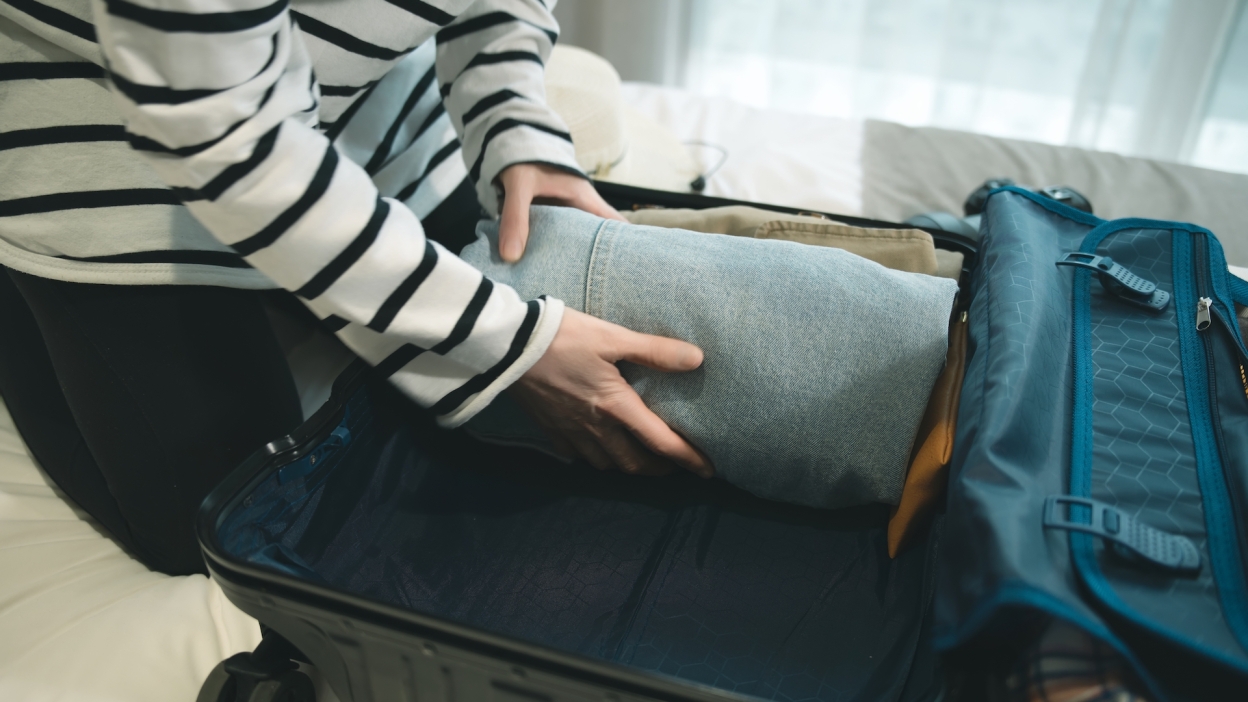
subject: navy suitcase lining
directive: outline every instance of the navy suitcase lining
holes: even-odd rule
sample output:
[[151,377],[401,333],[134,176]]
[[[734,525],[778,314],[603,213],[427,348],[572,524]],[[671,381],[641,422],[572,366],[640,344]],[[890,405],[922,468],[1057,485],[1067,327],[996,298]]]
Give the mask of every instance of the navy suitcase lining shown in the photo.
[[314,450],[264,476],[221,514],[215,533],[223,554],[316,585],[566,652],[768,699],[902,699],[929,607],[934,549],[921,545],[890,561],[885,548],[886,507],[829,512],[763,501],[722,483],[682,475],[650,480],[562,465],[536,453],[487,447],[441,430],[382,382],[355,391],[337,428]]

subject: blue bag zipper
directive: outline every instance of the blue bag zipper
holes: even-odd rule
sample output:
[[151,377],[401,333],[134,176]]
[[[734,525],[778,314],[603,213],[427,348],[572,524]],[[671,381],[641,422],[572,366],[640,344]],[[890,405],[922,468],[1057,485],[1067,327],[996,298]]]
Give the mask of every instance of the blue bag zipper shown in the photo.
[[[1089,232],[1079,250],[1093,254],[1106,237],[1121,230],[1145,228],[1168,228],[1173,236],[1174,299],[1176,306],[1185,389],[1196,452],[1198,474],[1213,572],[1223,610],[1231,630],[1240,646],[1248,651],[1248,600],[1236,523],[1214,426],[1216,410],[1210,411],[1216,397],[1210,395],[1210,364],[1205,351],[1205,341],[1198,336],[1194,316],[1187,316],[1196,309],[1198,288],[1218,297],[1213,306],[1227,310],[1226,301],[1209,281],[1208,249],[1203,247],[1199,262],[1195,260],[1192,234],[1198,234],[1206,247],[1208,232],[1190,224],[1131,219],[1105,223]],[[1072,421],[1072,452],[1069,492],[1077,497],[1091,497],[1091,471],[1093,440],[1092,404],[1094,399],[1093,370],[1091,358],[1091,272],[1077,269],[1074,279],[1072,306],[1074,381]],[[1095,556],[1093,536],[1072,532],[1069,537],[1075,567],[1088,588],[1101,602],[1129,620],[1154,633],[1237,670],[1248,673],[1248,668],[1240,661],[1167,628],[1142,615],[1122,601],[1101,572]],[[1084,509],[1072,506],[1072,518],[1089,518]],[[1197,282],[1196,264],[1202,264],[1204,287]],[[1235,334],[1236,345],[1243,355],[1243,341]]]
[[[1205,510],[1208,543],[1215,579],[1229,626],[1242,647],[1248,650],[1248,590],[1244,570],[1244,545],[1240,541],[1247,508],[1233,483],[1235,474],[1225,467],[1227,452],[1217,400],[1217,372],[1211,335],[1220,331],[1226,332],[1242,359],[1245,355],[1237,326],[1228,326],[1226,312],[1232,308],[1223,297],[1214,281],[1208,233],[1194,230],[1186,238],[1190,239],[1192,287],[1187,303],[1195,313],[1194,321],[1183,321],[1181,315],[1179,324],[1188,406],[1196,448],[1198,473]],[[1176,284],[1181,271],[1176,260]]]

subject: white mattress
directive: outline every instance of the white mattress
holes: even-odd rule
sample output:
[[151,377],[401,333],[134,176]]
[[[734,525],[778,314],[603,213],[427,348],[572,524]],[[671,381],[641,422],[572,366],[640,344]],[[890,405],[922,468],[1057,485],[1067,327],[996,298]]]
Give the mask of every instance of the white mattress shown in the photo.
[[66,499],[30,458],[6,410],[0,404],[0,700],[29,702],[56,701],[161,702],[194,700],[202,681],[216,664],[233,653],[254,648],[260,638],[257,624],[227,601],[215,583],[202,576],[172,577],[150,572],[100,532],[99,527]]
[[[218,587],[203,576],[171,577],[152,573],[128,556],[62,496],[27,455],[7,413],[0,404],[0,700],[88,702],[191,702],[210,668],[233,653],[253,648],[259,639],[257,624],[226,601]],[[625,100],[672,130],[683,140],[699,140],[726,147],[730,158],[711,180],[705,194],[855,215],[863,214],[863,122],[757,110],[722,99],[701,98],[676,90],[640,85],[624,85]],[[311,395],[326,396],[324,385],[305,391],[305,406]],[[297,365],[314,365],[321,360],[291,359]]]

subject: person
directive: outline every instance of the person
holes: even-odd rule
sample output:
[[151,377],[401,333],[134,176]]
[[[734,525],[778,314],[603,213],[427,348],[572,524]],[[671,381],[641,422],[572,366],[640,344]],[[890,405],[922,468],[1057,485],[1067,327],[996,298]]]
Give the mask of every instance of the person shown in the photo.
[[684,342],[636,333],[568,309],[554,298],[521,299],[510,287],[492,282],[452,253],[470,240],[481,208],[501,216],[500,256],[514,261],[524,254],[530,202],[562,204],[618,219],[577,167],[568,131],[543,100],[542,67],[557,37],[557,24],[542,0],[117,0],[0,0],[0,266],[0,392],[32,454],[61,488],[143,562],[169,574],[204,572],[191,523],[202,497],[244,457],[302,421],[298,398],[268,313],[296,298],[349,347],[449,428],[462,424],[506,389],[527,407],[563,450],[576,452],[598,468],[660,474],[678,465],[707,477],[714,469],[702,454],[645,407],[614,365],[623,360],[673,372],[697,368],[702,351]]

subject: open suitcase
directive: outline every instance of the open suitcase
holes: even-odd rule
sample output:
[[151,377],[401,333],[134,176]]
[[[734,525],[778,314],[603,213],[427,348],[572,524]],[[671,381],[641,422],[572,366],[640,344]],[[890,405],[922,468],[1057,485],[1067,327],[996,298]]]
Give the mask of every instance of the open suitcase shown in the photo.
[[[729,699],[920,700],[937,698],[944,686],[931,643],[931,608],[939,527],[894,559],[887,557],[885,505],[830,512],[763,501],[724,483],[686,476],[640,479],[564,465],[539,453],[483,445],[457,432],[439,431],[427,416],[359,363],[341,374],[328,404],[296,431],[256,453],[205,501],[198,530],[210,570],[231,600],[266,626],[266,639],[255,655],[239,655],[219,668],[204,686],[200,700],[304,700],[307,685],[292,668],[287,640],[314,664],[344,702],[378,700],[725,700]],[[619,209],[655,206],[700,208],[745,203],[599,184],[605,198]],[[938,245],[961,251],[968,270],[974,260],[974,240],[934,230]],[[851,224],[894,228],[902,225],[826,215]]]
[[[1025,190],[995,190],[981,223],[982,242],[933,230],[937,244],[966,254],[960,305],[969,306],[968,357],[945,511],[917,544],[888,559],[884,507],[827,512],[762,501],[724,484],[680,476],[648,481],[565,466],[538,454],[481,445],[457,433],[437,431],[428,417],[359,365],[342,374],[329,403],[302,427],[253,456],[207,499],[200,513],[199,533],[209,568],[230,599],[270,629],[260,649],[225,662],[205,685],[201,701],[306,699],[307,684],[290,659],[311,660],[343,700],[898,700],[983,699],[974,671],[1010,659],[1053,620],[1065,621],[1116,650],[1151,699],[1236,699],[1248,688],[1248,611],[1243,558],[1248,490],[1248,358],[1234,305],[1248,303],[1248,286],[1230,277],[1215,237],[1193,225],[1137,220],[1106,222]],[[611,204],[704,207],[730,203],[712,199],[603,185]],[[898,225],[835,217],[853,224]]]

